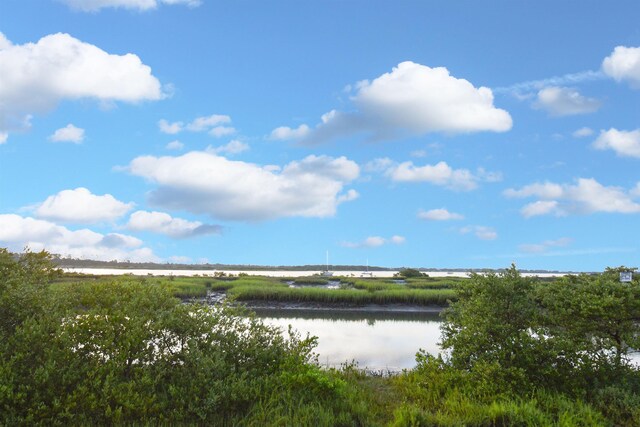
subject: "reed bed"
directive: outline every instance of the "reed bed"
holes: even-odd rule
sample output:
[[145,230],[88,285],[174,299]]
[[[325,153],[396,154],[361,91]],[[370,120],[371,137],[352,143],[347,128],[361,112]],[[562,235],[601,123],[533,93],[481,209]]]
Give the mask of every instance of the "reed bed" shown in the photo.
[[258,301],[301,302],[362,305],[371,304],[399,304],[422,305],[433,305],[446,306],[449,300],[456,298],[453,290],[428,290],[406,289],[385,289],[377,291],[369,291],[358,289],[337,289],[333,290],[316,288],[261,287],[257,286],[237,286],[228,290],[226,294],[239,301],[247,301],[251,300]]
[[296,285],[325,285],[329,283],[329,280],[325,278],[321,277],[313,276],[309,276],[305,277],[298,277],[293,280]]

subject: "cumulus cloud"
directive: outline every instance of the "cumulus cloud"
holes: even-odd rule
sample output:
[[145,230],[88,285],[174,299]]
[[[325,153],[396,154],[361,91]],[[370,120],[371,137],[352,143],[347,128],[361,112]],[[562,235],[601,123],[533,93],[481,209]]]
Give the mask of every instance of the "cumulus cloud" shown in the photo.
[[618,82],[623,81],[628,82],[632,88],[640,89],[640,47],[633,47],[617,46],[610,56],[606,57],[603,61],[602,68],[605,74],[611,77]]
[[633,131],[623,131],[612,128],[606,131],[603,130],[593,144],[593,147],[600,150],[614,150],[618,156],[625,157],[631,157],[640,158],[640,128]]
[[305,138],[311,131],[308,125],[304,124],[296,128],[292,128],[284,126],[276,128],[271,132],[270,139],[279,140],[299,140]]
[[99,195],[94,195],[87,188],[80,187],[73,190],[64,190],[54,195],[50,196],[43,202],[37,205],[34,209],[34,213],[37,217],[55,221],[71,223],[96,223],[100,222],[113,221],[127,213],[133,207],[133,203],[124,203],[115,199],[111,194]]
[[58,129],[48,138],[54,142],[70,142],[78,144],[82,143],[84,139],[85,130],[77,127],[72,124],[68,124],[66,127]]
[[161,132],[168,134],[174,135],[186,130],[192,132],[207,132],[210,136],[219,137],[230,135],[236,133],[236,129],[232,127],[223,125],[231,123],[231,118],[227,115],[222,115],[214,114],[209,116],[204,116],[198,117],[185,125],[183,121],[170,122],[165,119],[159,120],[158,125]]
[[464,219],[464,216],[460,214],[451,212],[444,208],[439,208],[426,211],[419,211],[418,216],[419,219],[434,221],[441,221],[460,220]]
[[175,218],[166,213],[156,211],[150,212],[141,210],[132,213],[126,226],[130,231],[148,231],[166,235],[173,238],[187,238],[210,234],[218,234],[222,231],[219,225],[204,224],[198,221],[190,221],[179,218]]
[[406,243],[406,237],[395,235],[389,238],[385,238],[378,236],[371,236],[366,238],[362,241],[358,242],[350,242],[346,241],[341,243],[341,246],[349,248],[373,248],[382,246],[386,244],[393,244],[398,245]]
[[476,88],[469,81],[453,77],[445,67],[433,68],[408,61],[401,63],[390,72],[382,75],[371,81],[367,80],[359,82],[354,86],[351,99],[356,111],[350,112],[331,111],[321,116],[321,122],[313,129],[306,125],[301,125],[296,129],[281,127],[274,130],[271,135],[274,139],[296,139],[303,143],[309,144],[320,143],[358,133],[364,133],[374,140],[385,140],[410,135],[421,135],[433,132],[452,134],[484,131],[503,132],[511,129],[512,120],[508,112],[494,107],[492,90],[485,87]]
[[199,117],[195,119],[190,123],[186,127],[187,130],[194,132],[199,132],[208,131],[220,125],[230,123],[231,121],[230,116],[225,115],[212,114],[214,115]]
[[198,6],[203,2],[200,0],[58,0],[75,10],[86,12],[96,12],[104,8],[118,8],[131,9],[141,11],[151,10],[157,8],[159,4],[176,5],[185,5],[192,8]]
[[493,228],[485,226],[479,226],[467,226],[460,228],[459,232],[462,234],[467,234],[471,233],[475,235],[478,239],[485,240],[493,240],[497,239],[498,235],[496,231]]
[[220,219],[244,221],[260,221],[286,217],[327,217],[335,215],[339,203],[355,198],[356,192],[343,193],[344,187],[359,176],[359,165],[344,157],[335,158],[311,155],[299,161],[290,162],[280,170],[272,165],[262,166],[257,164],[230,160],[210,152],[191,152],[178,157],[165,157],[143,156],[134,159],[127,168],[130,173],[144,178],[158,185],[157,189],[151,192],[149,197],[151,204],[174,210],[185,210],[197,213],[205,213]]
[[36,43],[28,43],[21,45],[5,44],[5,48],[0,48],[0,83],[0,131],[5,132],[27,128],[30,114],[51,111],[61,100],[93,99],[104,102],[122,101],[131,103],[147,100],[158,100],[164,97],[160,83],[151,73],[151,68],[141,62],[140,58],[134,54],[118,55],[110,54],[93,45],[81,41],[67,34],[58,33],[43,37]]
[[584,114],[595,112],[600,108],[601,104],[599,100],[593,98],[589,98],[582,95],[576,90],[572,88],[562,87],[548,87],[539,91],[537,95],[537,101],[534,105],[535,107],[546,111],[553,116],[562,116]]
[[[481,168],[475,174],[466,169],[454,169],[443,161],[433,165],[416,166],[410,161],[397,164],[393,164],[387,168],[384,174],[390,178],[393,182],[426,182],[431,184],[445,187],[452,190],[461,191],[469,191],[477,188],[479,182],[495,182],[501,180],[501,174],[493,172],[488,172]],[[385,162],[380,162],[381,166]]]
[[170,142],[164,147],[169,150],[174,150],[178,151],[183,149],[184,148],[184,144],[178,140],[175,140]]
[[171,123],[164,119],[158,120],[158,126],[161,132],[172,135],[178,133],[182,131],[184,126],[183,122],[175,122]]
[[542,215],[557,213],[558,215],[562,215],[562,211],[558,208],[559,202],[554,200],[542,200],[534,202],[525,205],[520,211],[522,215],[526,218]]
[[543,253],[548,251],[549,249],[559,247],[566,247],[572,243],[573,239],[565,237],[554,240],[546,240],[541,243],[531,244],[525,244],[519,245],[519,251],[527,253]]
[[633,190],[627,191],[619,187],[605,186],[591,178],[578,178],[574,184],[559,184],[548,182],[531,184],[518,189],[505,189],[504,196],[511,198],[526,198],[533,197],[540,199],[521,208],[521,213],[524,217],[528,217],[551,214],[558,216],[574,214],[587,214],[599,212],[632,214],[633,213],[640,213],[640,205],[632,200],[634,196]]
[[134,237],[118,233],[102,234],[88,229],[72,230],[48,221],[11,214],[0,214],[0,242],[14,252],[21,251],[25,246],[35,251],[44,250],[67,257],[108,261],[115,260],[141,262],[151,261],[156,262],[161,261],[150,248],[142,247],[142,241]]
[[238,140],[232,140],[227,144],[217,147],[212,147],[207,149],[207,151],[216,154],[238,154],[242,152],[246,151],[250,149],[249,145]]
[[593,135],[594,131],[591,128],[587,127],[583,127],[579,129],[578,129],[571,134],[575,138],[580,138],[587,137]]

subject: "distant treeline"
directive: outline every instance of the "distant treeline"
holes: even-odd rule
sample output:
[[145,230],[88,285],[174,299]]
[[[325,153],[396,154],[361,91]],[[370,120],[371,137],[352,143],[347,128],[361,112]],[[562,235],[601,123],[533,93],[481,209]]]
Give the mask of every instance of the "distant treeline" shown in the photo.
[[[106,261],[88,260],[84,259],[64,258],[53,255],[54,263],[61,268],[103,268],[126,269],[191,270],[215,270],[238,271],[324,271],[327,267],[323,264],[299,265],[283,265],[277,266],[242,264],[222,264],[218,263],[190,264],[140,262],[118,261],[119,260]],[[330,271],[398,271],[407,267],[386,267],[359,265],[330,265]],[[459,271],[480,272],[500,272],[504,269],[479,269],[457,268],[416,268],[423,272],[455,272]],[[556,270],[519,270],[524,273],[562,273]]]

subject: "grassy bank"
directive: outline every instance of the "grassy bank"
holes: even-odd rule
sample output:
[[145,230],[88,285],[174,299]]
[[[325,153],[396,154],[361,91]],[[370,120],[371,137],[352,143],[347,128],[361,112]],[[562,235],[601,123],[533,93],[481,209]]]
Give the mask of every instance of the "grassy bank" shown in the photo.
[[354,305],[381,304],[431,305],[448,306],[448,301],[456,299],[452,286],[466,279],[435,279],[427,278],[409,279],[402,283],[388,279],[359,279],[348,277],[331,278],[332,282],[339,282],[339,289],[330,289],[325,286],[330,282],[323,277],[277,278],[258,276],[230,277],[223,278],[160,276],[134,277],[129,275],[119,276],[85,276],[73,274],[64,276],[52,286],[60,288],[67,287],[82,281],[100,282],[127,281],[137,281],[165,288],[176,297],[183,299],[194,299],[206,297],[208,291],[226,292],[227,296],[238,301],[259,301]]

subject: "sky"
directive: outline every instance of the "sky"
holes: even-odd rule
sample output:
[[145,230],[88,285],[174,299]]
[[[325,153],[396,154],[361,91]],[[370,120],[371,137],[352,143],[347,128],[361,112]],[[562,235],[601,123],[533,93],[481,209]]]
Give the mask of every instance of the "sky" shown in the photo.
[[502,268],[514,263],[522,269],[600,271],[609,266],[640,266],[640,2],[635,1],[525,1],[233,0],[2,0],[0,7],[0,246],[15,251],[43,249],[67,257],[105,260],[270,265],[323,264],[328,250],[331,264],[439,268]]

